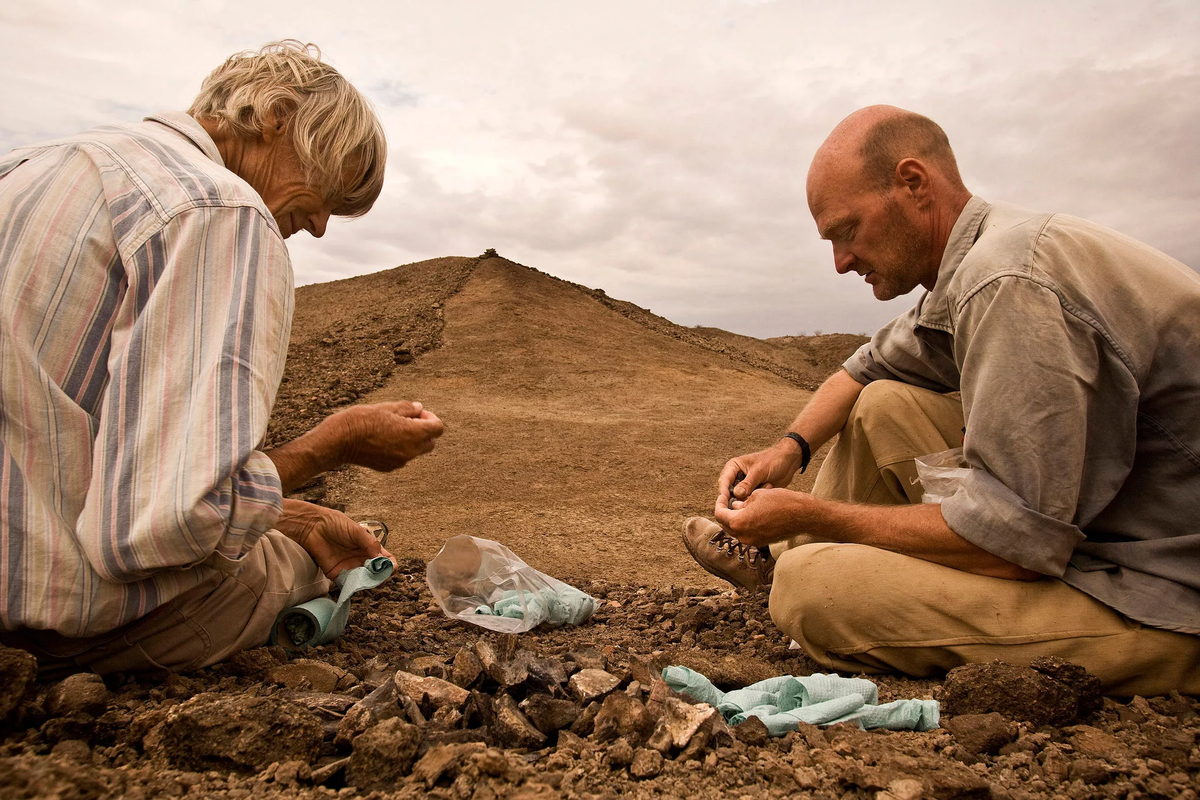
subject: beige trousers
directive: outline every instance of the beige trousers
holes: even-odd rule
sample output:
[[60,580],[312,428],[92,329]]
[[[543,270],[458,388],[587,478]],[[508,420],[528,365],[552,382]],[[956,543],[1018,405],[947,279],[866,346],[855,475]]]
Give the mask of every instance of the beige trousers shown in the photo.
[[170,601],[143,618],[114,631],[93,637],[71,638],[47,631],[24,631],[0,634],[0,642],[31,651],[38,659],[40,676],[53,678],[86,669],[103,675],[114,672],[157,670],[185,672],[216,663],[237,652],[265,644],[278,614],[284,609],[327,594],[330,582],[298,544],[274,529],[263,536],[258,545],[246,556],[240,573],[234,577],[215,573],[206,582]]
[[[877,673],[897,671],[920,677],[937,675],[959,665],[996,659],[1024,665],[1040,656],[1057,656],[1081,665],[1100,678],[1107,693],[1124,696],[1163,694],[1173,689],[1200,694],[1200,637],[1143,627],[1056,578],[1025,582],[978,576],[922,560],[863,545],[822,542],[803,536],[771,546],[777,562],[770,600],[772,620],[824,668],[837,671]],[[818,475],[813,495],[857,503],[896,504],[920,502],[921,493],[914,458],[961,445],[962,409],[959,400],[893,381],[877,381],[866,386]]]

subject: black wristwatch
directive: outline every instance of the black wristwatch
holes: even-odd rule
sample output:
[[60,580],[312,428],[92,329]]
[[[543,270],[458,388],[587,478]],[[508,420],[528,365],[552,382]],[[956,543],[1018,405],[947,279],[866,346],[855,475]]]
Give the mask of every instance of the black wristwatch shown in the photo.
[[807,441],[799,434],[792,432],[788,432],[781,438],[786,438],[791,439],[797,443],[801,449],[802,457],[800,472],[802,473],[806,470],[811,458],[811,450]]

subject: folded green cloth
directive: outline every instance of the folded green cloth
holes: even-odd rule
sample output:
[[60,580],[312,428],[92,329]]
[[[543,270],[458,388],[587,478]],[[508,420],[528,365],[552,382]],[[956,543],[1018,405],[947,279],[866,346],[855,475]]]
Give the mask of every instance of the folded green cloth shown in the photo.
[[866,679],[819,673],[804,677],[782,676],[765,680],[738,690],[722,693],[701,673],[682,666],[669,666],[663,669],[663,677],[670,688],[716,707],[731,725],[739,724],[751,716],[759,717],[773,737],[797,728],[800,721],[823,726],[852,720],[863,728],[928,731],[938,727],[940,717],[938,701],[913,699],[878,705],[878,690],[874,683]]
[[500,599],[491,605],[481,605],[474,609],[475,614],[533,621],[533,627],[544,622],[555,627],[565,624],[578,625],[590,618],[597,608],[597,601],[589,595],[571,586],[560,583],[556,586],[547,587],[536,591],[526,590],[509,590],[504,592]]
[[345,630],[350,610],[349,600],[356,592],[376,587],[392,575],[394,565],[388,557],[380,556],[366,561],[361,567],[345,570],[334,580],[340,591],[336,602],[328,597],[318,598],[285,610],[278,617],[269,638],[270,645],[279,644],[289,649],[297,649],[324,644],[340,636]]

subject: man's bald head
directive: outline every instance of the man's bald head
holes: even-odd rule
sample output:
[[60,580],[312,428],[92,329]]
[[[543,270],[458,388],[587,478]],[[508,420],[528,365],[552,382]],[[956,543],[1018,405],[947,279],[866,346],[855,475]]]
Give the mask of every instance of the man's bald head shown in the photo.
[[810,172],[810,182],[816,173],[824,172],[836,164],[844,170],[853,169],[869,188],[881,192],[887,191],[895,181],[897,164],[908,158],[914,158],[937,170],[953,189],[965,191],[958,169],[956,159],[943,129],[928,117],[892,106],[876,105],[861,109],[848,116],[833,130],[816,154]]
[[814,157],[807,181],[808,204],[820,235],[832,243],[835,267],[839,273],[857,272],[871,285],[877,298],[885,300],[907,293],[920,284],[932,290],[952,227],[970,198],[958,172],[956,161],[943,129],[924,116],[890,106],[871,106],[851,114],[834,129]]

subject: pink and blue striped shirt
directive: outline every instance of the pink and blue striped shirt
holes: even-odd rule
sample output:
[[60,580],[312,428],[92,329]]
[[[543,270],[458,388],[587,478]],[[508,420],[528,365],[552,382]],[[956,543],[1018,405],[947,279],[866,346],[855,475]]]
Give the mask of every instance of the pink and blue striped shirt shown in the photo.
[[68,636],[97,635],[145,615],[219,571],[231,574],[281,512],[281,486],[272,461],[259,450],[283,370],[292,315],[293,279],[289,256],[274,220],[254,189],[225,167],[215,144],[199,124],[185,114],[169,111],[134,125],[108,126],[71,138],[16,150],[0,159],[0,630],[51,629]]

